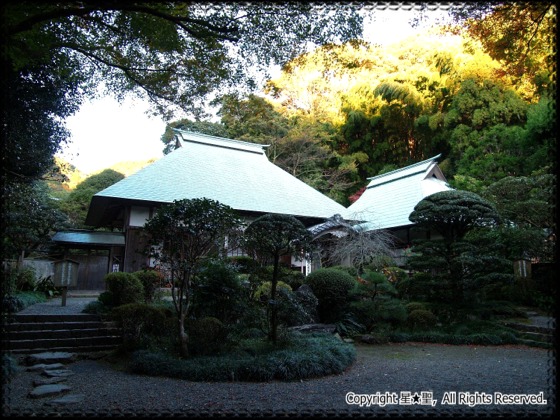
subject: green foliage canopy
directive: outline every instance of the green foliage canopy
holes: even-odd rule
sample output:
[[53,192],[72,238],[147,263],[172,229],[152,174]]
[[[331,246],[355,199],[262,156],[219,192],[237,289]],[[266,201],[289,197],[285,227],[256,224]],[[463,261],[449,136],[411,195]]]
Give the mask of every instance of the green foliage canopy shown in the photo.
[[448,244],[462,239],[471,230],[478,227],[491,227],[500,223],[501,219],[493,204],[472,192],[456,190],[449,190],[433,194],[420,201],[409,216],[409,220],[421,227],[440,233]]
[[68,215],[70,221],[75,228],[86,228],[85,220],[92,197],[97,193],[123,179],[124,175],[111,169],[107,169],[99,173],[92,175],[77,185],[75,189],[66,196],[60,203],[60,208],[64,213]]

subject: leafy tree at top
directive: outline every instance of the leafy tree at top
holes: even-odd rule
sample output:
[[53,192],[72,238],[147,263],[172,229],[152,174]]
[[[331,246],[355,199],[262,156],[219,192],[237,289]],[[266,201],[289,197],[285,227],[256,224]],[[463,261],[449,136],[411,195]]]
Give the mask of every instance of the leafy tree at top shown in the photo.
[[499,242],[505,243],[508,257],[513,260],[529,256],[544,262],[554,260],[553,250],[554,242],[549,240],[548,236],[555,231],[555,217],[554,200],[556,176],[548,173],[543,173],[530,176],[512,177],[506,177],[492,184],[486,188],[482,195],[487,199],[495,204],[505,222],[503,227],[491,239],[495,243]]
[[92,175],[77,185],[75,189],[62,200],[60,204],[60,209],[67,214],[70,221],[75,228],[86,228],[85,220],[92,197],[97,193],[123,179],[124,175],[111,169],[107,169],[99,173]]
[[355,7],[323,4],[259,2],[187,3],[166,2],[140,3],[94,1],[82,3],[21,3],[9,2],[4,8],[2,35],[5,42],[4,59],[15,72],[40,64],[55,63],[52,73],[81,81],[81,87],[90,91],[103,82],[110,91],[120,97],[129,90],[139,90],[160,106],[159,112],[167,111],[165,100],[189,110],[211,93],[224,90],[240,83],[254,83],[256,78],[255,69],[264,71],[274,64],[281,64],[305,51],[308,42],[319,44],[332,40],[341,42],[361,36],[362,20]]
[[31,252],[47,247],[54,231],[67,227],[68,223],[64,214],[58,210],[57,205],[51,197],[45,184],[38,181],[34,183],[10,183],[4,190],[2,210],[2,222],[3,226],[2,239],[3,257],[17,259],[21,263],[26,256]]
[[244,245],[247,251],[263,261],[272,261],[273,271],[271,282],[270,301],[269,300],[271,317],[270,323],[269,338],[272,342],[277,343],[278,310],[276,299],[280,262],[280,258],[285,255],[292,255],[296,257],[303,257],[309,254],[311,247],[311,235],[302,222],[292,216],[277,214],[267,214],[256,219],[247,227],[244,233]]
[[506,176],[522,175],[526,152],[523,146],[525,134],[523,126],[525,125],[528,104],[513,90],[491,80],[467,79],[461,85],[460,91],[454,96],[451,104],[444,118],[444,127],[451,141],[450,159],[453,170],[451,174],[467,175],[490,183]]
[[305,51],[309,43],[320,44],[329,41],[341,42],[361,36],[362,19],[352,5],[298,3],[250,2],[197,3],[169,2],[114,2],[92,1],[59,3],[39,2],[5,2],[2,7],[2,21],[0,36],[3,42],[1,55],[3,103],[1,124],[5,145],[2,176],[36,179],[52,166],[54,155],[67,137],[62,121],[77,110],[86,97],[95,97],[102,88],[119,99],[132,92],[149,99],[157,112],[167,116],[176,109],[188,110],[195,115],[200,114],[202,107],[212,94],[255,87],[259,71],[284,62]]
[[535,85],[537,95],[541,94],[550,86],[548,82],[551,78],[554,66],[554,41],[556,30],[556,7],[553,2],[466,2],[459,5],[452,5],[449,10],[451,15],[459,26],[453,30],[460,31],[466,29],[470,35],[480,41],[488,53],[495,59],[501,62],[509,75],[521,80],[527,89],[527,96],[531,98],[535,90],[528,87],[525,81]]

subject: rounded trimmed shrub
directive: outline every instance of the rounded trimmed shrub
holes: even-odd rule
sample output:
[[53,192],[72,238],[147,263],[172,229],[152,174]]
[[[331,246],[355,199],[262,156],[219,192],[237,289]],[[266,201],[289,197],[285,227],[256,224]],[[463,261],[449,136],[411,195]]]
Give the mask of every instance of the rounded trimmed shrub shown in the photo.
[[407,321],[409,325],[413,328],[418,329],[429,329],[435,326],[437,322],[437,318],[431,311],[424,309],[416,309],[409,313]]
[[356,279],[346,272],[338,269],[330,268],[322,268],[309,274],[306,278],[306,282],[311,288],[319,303],[318,308],[320,319],[324,322],[335,322],[340,319],[350,291],[355,287],[357,283]]
[[144,288],[137,276],[131,273],[121,272],[114,272],[106,275],[105,280],[107,286],[107,290],[112,293],[113,299],[113,304],[115,307],[131,303],[139,303],[144,301]]

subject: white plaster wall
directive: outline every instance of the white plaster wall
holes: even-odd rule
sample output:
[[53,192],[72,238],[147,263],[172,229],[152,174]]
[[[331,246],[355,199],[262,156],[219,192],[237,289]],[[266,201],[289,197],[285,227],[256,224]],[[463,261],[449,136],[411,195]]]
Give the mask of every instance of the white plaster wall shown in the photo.
[[151,210],[147,207],[132,206],[130,216],[130,221],[129,226],[140,227],[144,226],[145,222],[149,220],[150,211]]

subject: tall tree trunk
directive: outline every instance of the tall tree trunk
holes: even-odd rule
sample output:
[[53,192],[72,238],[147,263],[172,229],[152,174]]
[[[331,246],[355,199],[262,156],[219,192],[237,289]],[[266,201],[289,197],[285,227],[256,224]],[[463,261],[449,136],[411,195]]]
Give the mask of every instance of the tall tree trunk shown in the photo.
[[179,331],[180,349],[180,353],[182,358],[188,358],[190,354],[189,353],[189,337],[185,329],[185,314],[182,310],[179,319],[178,325]]
[[269,335],[269,338],[275,345],[277,341],[277,325],[278,321],[277,318],[278,306],[276,302],[276,295],[278,279],[279,263],[279,256],[275,254],[274,259],[274,264],[273,275],[271,285],[271,293],[270,300],[272,301],[271,310],[271,323]]

